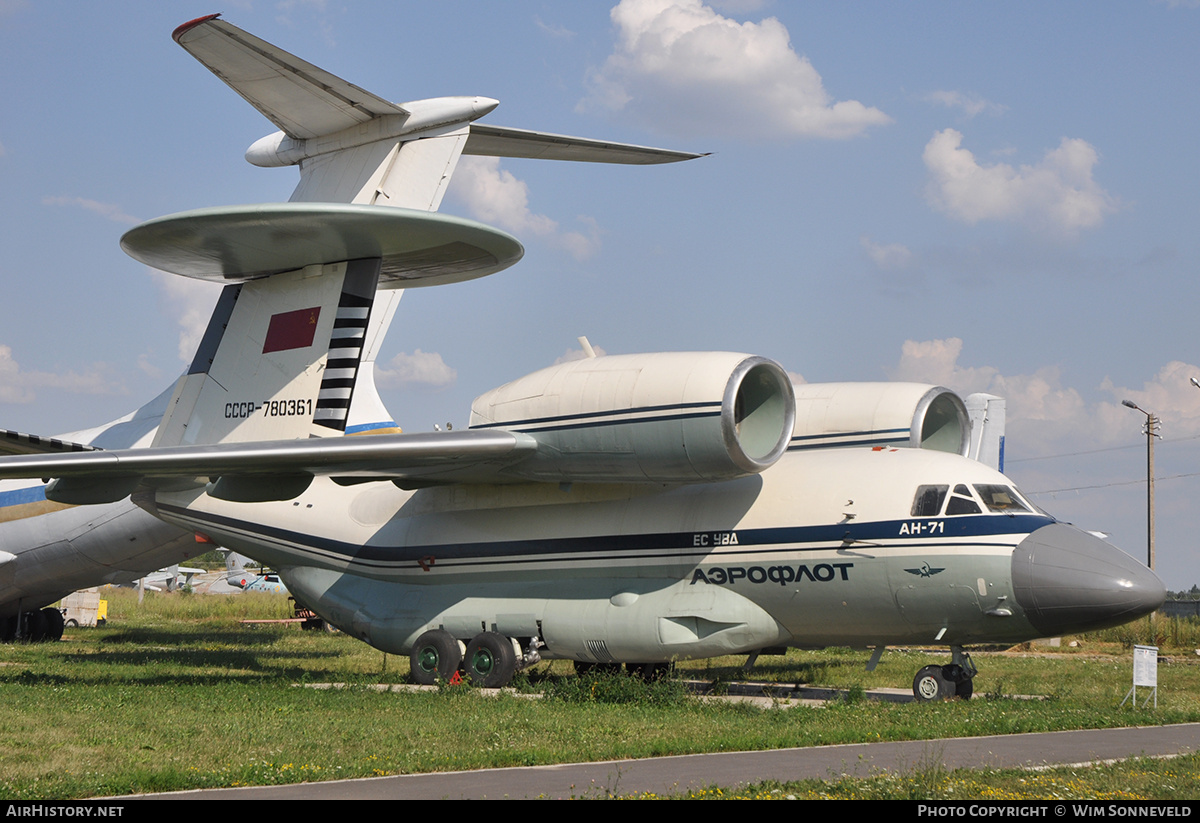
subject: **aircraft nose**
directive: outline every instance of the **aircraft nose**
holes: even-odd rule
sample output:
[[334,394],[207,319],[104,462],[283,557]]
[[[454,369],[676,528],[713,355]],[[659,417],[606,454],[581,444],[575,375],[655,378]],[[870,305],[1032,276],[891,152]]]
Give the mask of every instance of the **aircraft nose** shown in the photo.
[[1015,598],[1034,627],[1047,636],[1081,632],[1119,625],[1149,613],[1161,606],[1166,596],[1165,586],[1153,571],[1113,545],[1073,527],[1062,524],[1051,524],[1038,529],[1025,538],[1014,550],[1012,568]]

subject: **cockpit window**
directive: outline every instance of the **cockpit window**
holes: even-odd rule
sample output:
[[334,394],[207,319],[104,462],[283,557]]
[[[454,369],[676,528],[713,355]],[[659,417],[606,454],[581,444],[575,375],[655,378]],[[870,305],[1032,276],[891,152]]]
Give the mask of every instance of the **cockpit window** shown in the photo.
[[923,485],[918,487],[913,503],[911,512],[911,516],[937,516],[941,511],[942,505],[949,489],[948,485]]
[[1030,511],[1009,486],[1002,485],[976,484],[975,489],[991,512],[1001,512]]
[[957,484],[946,508],[946,516],[954,515],[977,514],[981,513],[981,509],[974,499],[965,485]]
[[974,484],[973,489],[966,484],[956,484],[951,492],[949,484],[927,484],[917,487],[911,510],[911,517],[936,517],[943,513],[947,516],[979,514],[985,510],[978,505],[981,499],[990,513],[1031,512],[1031,505],[1017,493],[1013,487],[999,484]]

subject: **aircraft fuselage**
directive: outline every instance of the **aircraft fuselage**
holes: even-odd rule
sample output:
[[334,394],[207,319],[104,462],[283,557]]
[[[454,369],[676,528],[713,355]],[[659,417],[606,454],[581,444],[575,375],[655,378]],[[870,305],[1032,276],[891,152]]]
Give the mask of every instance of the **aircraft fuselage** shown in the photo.
[[[225,502],[202,493],[158,495],[158,515],[280,569],[289,590],[337,626],[388,652],[406,654],[422,632],[439,627],[466,641],[483,630],[544,644],[540,655],[592,662],[659,661],[748,651],[772,646],[872,646],[918,642],[954,645],[1019,641],[1124,622],[1160,604],[1163,586],[1148,570],[1115,547],[1018,503],[1009,511],[979,507],[985,489],[1013,488],[1005,476],[961,456],[910,449],[842,449],[790,453],[762,474],[720,483],[685,485],[565,484],[466,485],[403,491],[388,481],[345,486],[320,478],[295,501],[250,505]],[[956,504],[939,504],[937,514],[914,516],[918,486],[965,488],[979,513],[945,514]]]

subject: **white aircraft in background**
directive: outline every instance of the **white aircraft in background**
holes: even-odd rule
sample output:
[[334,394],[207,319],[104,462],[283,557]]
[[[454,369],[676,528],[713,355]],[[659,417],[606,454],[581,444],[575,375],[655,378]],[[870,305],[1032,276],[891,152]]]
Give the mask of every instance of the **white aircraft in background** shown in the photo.
[[244,591],[258,591],[262,592],[286,594],[287,590],[277,573],[268,570],[256,571],[248,570],[245,565],[248,558],[235,552],[223,550],[227,567],[226,581],[229,585]]
[[[0,459],[0,478],[53,478],[44,495],[62,504],[111,506],[127,498],[168,524],[277,568],[293,596],[337,627],[384,651],[409,655],[414,679],[432,683],[463,666],[476,684],[503,685],[519,667],[547,658],[568,658],[585,667],[623,663],[644,673],[673,660],[785,647],[873,646],[875,662],[887,644],[936,643],[951,647],[951,663],[918,671],[913,691],[920,700],[970,695],[975,671],[965,645],[1020,641],[1120,624],[1158,608],[1166,591],[1155,575],[1121,550],[1036,510],[1000,472],[964,456],[973,449],[962,400],[936,387],[838,384],[795,387],[775,361],[738,352],[662,353],[589,357],[523,376],[475,399],[467,431],[344,437],[359,392],[372,392],[364,357],[376,312],[389,287],[433,286],[485,276],[518,262],[523,250],[518,240],[494,228],[421,209],[381,206],[405,198],[409,179],[440,186],[459,151],[498,153],[508,144],[568,158],[610,146],[490,127],[478,133],[472,120],[495,104],[480,98],[449,98],[425,105],[387,103],[211,16],[178,28],[175,39],[285,130],[250,147],[253,163],[300,163],[301,182],[292,203],[195,210],[150,221],[125,233],[121,246],[137,260],[165,271],[227,283],[190,369],[176,384],[149,446],[19,455]],[[330,116],[323,136],[302,131],[284,114],[304,100],[305,117]],[[685,159],[659,150],[616,147],[619,152]],[[419,126],[429,138],[403,142]]]
[[173,565],[144,576],[133,582],[155,591],[173,591],[184,586],[190,586],[194,577],[205,572],[204,569],[182,566],[178,564]]

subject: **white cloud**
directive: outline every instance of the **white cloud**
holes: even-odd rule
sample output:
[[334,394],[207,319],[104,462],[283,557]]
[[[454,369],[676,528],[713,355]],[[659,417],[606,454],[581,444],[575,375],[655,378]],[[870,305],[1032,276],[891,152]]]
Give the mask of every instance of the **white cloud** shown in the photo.
[[905,342],[896,368],[888,372],[891,380],[935,383],[965,394],[983,391],[1006,398],[1007,422],[1013,427],[1027,452],[1061,451],[1065,442],[1101,445],[1129,442],[1137,414],[1119,403],[1128,398],[1160,418],[1172,438],[1200,435],[1200,390],[1190,384],[1190,377],[1200,378],[1200,366],[1172,360],[1140,389],[1117,387],[1107,377],[1098,388],[1114,397],[1112,401],[1088,402],[1078,389],[1062,385],[1059,368],[1047,365],[1027,375],[1004,375],[992,366],[969,367],[958,364],[964,344],[958,337],[939,340]]
[[854,100],[834,101],[823,86],[822,78],[809,61],[792,50],[788,29],[775,18],[740,24],[696,0],[624,0],[610,12],[619,37],[613,54],[588,79],[591,94],[579,104],[581,109],[597,108],[626,112],[653,128],[678,134],[844,138],[860,135],[867,127],[892,122],[884,112]]
[[96,364],[83,374],[72,371],[60,374],[23,370],[14,358],[10,346],[0,344],[0,403],[27,404],[36,400],[36,389],[53,388],[77,394],[102,395],[117,395],[126,393],[126,387],[118,380],[113,378],[104,364]]
[[928,102],[949,108],[960,109],[968,118],[972,118],[982,113],[999,114],[1007,110],[1006,106],[986,100],[979,95],[963,93],[958,91],[938,90],[926,94],[923,99]]
[[1004,398],[1006,402],[1006,417],[1009,429],[1016,432],[1023,446],[1034,453],[1042,452],[1069,435],[1091,430],[1093,413],[1077,390],[1062,386],[1059,370],[1052,366],[1040,368],[1031,375],[1006,376],[992,366],[969,367],[958,365],[964,342],[959,337],[939,340],[904,342],[898,366],[888,374],[892,380],[935,383],[951,389],[963,396],[977,392],[987,392]]
[[106,219],[119,223],[132,225],[141,222],[139,218],[126,214],[118,204],[105,203],[80,197],[64,196],[45,196],[41,202],[45,205],[78,207],[97,214]]
[[541,31],[554,39],[569,40],[574,38],[577,33],[559,24],[549,24],[544,22],[539,16],[535,15],[533,19],[535,26]]
[[1112,394],[1115,402],[1107,405],[1105,422],[1110,422],[1126,435],[1130,427],[1130,418],[1135,412],[1121,405],[1122,400],[1130,400],[1162,420],[1166,435],[1173,437],[1200,435],[1200,390],[1190,383],[1192,377],[1200,379],[1200,367],[1180,361],[1172,361],[1164,365],[1153,379],[1144,383],[1141,389],[1117,387],[1107,377],[1101,384],[1101,389]]
[[939,340],[919,341],[907,340],[903,345],[900,359],[896,367],[889,371],[889,378],[898,381],[924,382],[938,384],[966,394],[981,391],[988,391],[992,380],[997,374],[997,370],[991,367],[969,368],[959,366],[957,362],[963,347],[963,341],[957,337]]
[[160,298],[164,313],[173,318],[179,327],[178,354],[180,361],[190,363],[197,350],[221,290],[219,285],[207,281],[170,274],[147,268],[160,290]]
[[375,369],[376,382],[380,387],[397,388],[414,384],[422,384],[437,388],[448,386],[454,383],[457,377],[457,371],[446,364],[440,354],[432,352],[424,352],[418,348],[411,354],[401,352],[391,359],[386,366],[381,367],[377,362]]
[[159,379],[162,375],[162,370],[150,362],[149,354],[143,353],[138,356],[137,363],[137,367],[148,376],[154,379]]
[[594,219],[584,216],[578,218],[585,228],[581,231],[563,231],[557,222],[547,216],[533,213],[528,206],[529,195],[526,183],[500,167],[499,158],[468,156],[459,160],[451,189],[452,196],[466,205],[472,215],[483,222],[496,225],[517,235],[536,236],[566,251],[579,260],[586,259],[596,252],[600,245],[600,230]]
[[980,165],[971,151],[961,148],[963,134],[953,129],[946,129],[934,135],[924,149],[923,158],[931,177],[926,190],[928,200],[935,207],[955,219],[972,224],[985,220],[1015,221],[1068,234],[1099,225],[1107,214],[1115,210],[1117,201],[1099,186],[1091,175],[1099,157],[1096,149],[1081,139],[1064,138],[1057,149],[1049,151],[1037,166],[1024,165],[1017,168],[1007,164]]
[[902,269],[908,267],[913,261],[913,253],[905,246],[901,244],[890,244],[884,245],[873,242],[870,238],[864,236],[860,238],[860,243],[870,258],[878,268],[886,270],[891,269]]

